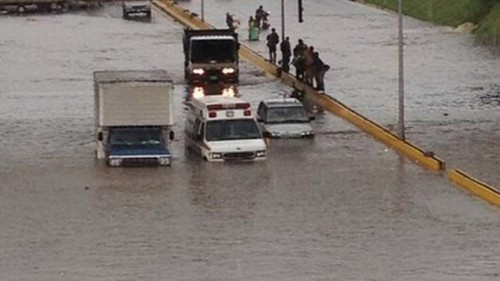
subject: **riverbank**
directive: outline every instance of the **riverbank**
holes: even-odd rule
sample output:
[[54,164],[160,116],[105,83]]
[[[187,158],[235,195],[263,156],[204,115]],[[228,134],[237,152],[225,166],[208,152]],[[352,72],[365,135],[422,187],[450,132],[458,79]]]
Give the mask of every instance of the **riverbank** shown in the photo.
[[[472,23],[477,27],[472,32],[477,35],[478,40],[485,44],[498,46],[500,42],[500,5],[499,1],[493,0],[403,0],[403,14],[426,21],[433,22],[442,25],[457,27],[468,23]],[[399,0],[363,0],[360,2],[369,3],[381,7],[396,11],[398,10],[398,4]]]

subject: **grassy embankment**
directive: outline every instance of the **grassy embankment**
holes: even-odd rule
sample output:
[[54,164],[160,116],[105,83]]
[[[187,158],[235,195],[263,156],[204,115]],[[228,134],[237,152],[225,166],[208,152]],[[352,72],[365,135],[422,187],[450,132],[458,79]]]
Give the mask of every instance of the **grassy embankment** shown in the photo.
[[[456,27],[464,23],[469,22],[479,26],[474,32],[479,40],[484,43],[492,45],[496,45],[500,44],[500,0],[403,0],[403,13],[412,17],[423,20],[433,22],[438,24]],[[398,7],[398,0],[363,0],[364,2],[374,4],[392,10],[397,11]]]

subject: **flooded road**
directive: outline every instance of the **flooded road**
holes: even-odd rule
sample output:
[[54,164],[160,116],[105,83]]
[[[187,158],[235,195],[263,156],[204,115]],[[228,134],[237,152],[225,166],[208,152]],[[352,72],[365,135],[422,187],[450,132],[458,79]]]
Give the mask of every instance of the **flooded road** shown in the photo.
[[[0,16],[0,57],[3,63],[0,69],[0,196],[0,279],[21,281],[70,280],[399,280],[496,280],[499,274],[498,235],[500,228],[497,209],[455,187],[440,175],[425,170],[396,154],[346,122],[329,114],[317,114],[313,125],[318,134],[314,140],[273,141],[269,149],[269,160],[257,163],[205,163],[185,152],[182,138],[185,89],[182,68],[182,27],[156,13],[152,23],[122,20],[119,7],[108,6],[98,11],[54,15]],[[172,168],[109,168],[96,161],[93,148],[94,124],[92,71],[107,69],[145,69],[166,68],[176,83],[176,138],[173,144],[174,161]],[[243,63],[240,93],[255,106],[260,100],[289,90],[251,66]],[[385,116],[370,103],[366,103],[367,111]],[[216,1],[230,5],[238,1]]]
[[[475,44],[473,35],[453,31],[451,27],[442,27],[405,17],[404,21],[405,107],[405,123],[407,140],[426,150],[432,151],[447,162],[449,168],[458,168],[500,189],[500,175],[495,168],[499,166],[500,136],[500,52]],[[305,43],[315,47],[323,61],[331,65],[332,69],[326,75],[326,92],[356,111],[395,132],[398,125],[398,29],[397,15],[347,0],[326,0],[304,1],[304,22],[298,24],[297,1],[285,1],[285,32],[294,46],[299,38],[304,39]],[[247,21],[261,3],[271,13],[270,20],[271,24],[281,36],[281,1],[252,1],[204,0],[204,19],[218,27],[225,27],[225,13],[229,12],[242,22],[240,33],[247,39]],[[262,33],[260,42],[245,42],[264,56],[268,57],[265,42],[268,31]],[[183,6],[201,15],[200,1],[179,1]]]

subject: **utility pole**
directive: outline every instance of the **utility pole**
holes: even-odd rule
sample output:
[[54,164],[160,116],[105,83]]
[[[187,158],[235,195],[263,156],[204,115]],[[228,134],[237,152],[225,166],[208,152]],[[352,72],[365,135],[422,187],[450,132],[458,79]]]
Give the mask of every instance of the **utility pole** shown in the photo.
[[398,7],[398,45],[399,65],[398,69],[399,83],[399,120],[398,124],[399,136],[402,140],[405,140],[404,107],[404,69],[403,48],[404,44],[403,43],[403,3],[402,5],[403,0],[399,0]]
[[203,23],[204,21],[204,0],[201,0],[201,19]]
[[282,41],[286,40],[285,39],[285,9],[284,0],[281,0],[281,22],[282,28],[281,32],[282,36]]
[[302,0],[298,0],[298,19],[299,23],[302,23],[303,21],[303,5]]

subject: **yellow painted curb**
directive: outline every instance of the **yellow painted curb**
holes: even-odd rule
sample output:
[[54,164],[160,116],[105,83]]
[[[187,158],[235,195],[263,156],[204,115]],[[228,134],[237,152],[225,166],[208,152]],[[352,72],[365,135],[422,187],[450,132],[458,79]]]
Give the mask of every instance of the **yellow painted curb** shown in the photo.
[[485,183],[473,178],[461,171],[456,169],[452,169],[448,171],[448,178],[457,185],[467,190],[477,196],[485,200],[498,207],[500,206],[500,191],[497,189]]
[[199,18],[197,14],[192,13],[178,5],[174,2],[170,0],[152,0],[152,3],[161,10],[182,24],[190,28],[195,29],[211,29],[214,27],[209,24],[203,21]]
[[[319,93],[307,85],[298,80],[292,75],[288,73],[279,73],[277,66],[269,62],[262,56],[243,44],[240,44],[239,55],[245,60],[273,76],[280,76],[283,83],[305,92],[307,97],[314,101],[327,110],[345,119],[395,150],[413,160],[418,164],[428,169],[435,171],[440,171],[445,169],[445,163],[441,160],[433,155],[425,152],[419,148],[408,142],[400,139],[389,131],[352,110],[333,98],[323,93]],[[211,29],[214,27],[203,21],[197,16],[182,8],[170,0],[153,0],[154,4],[163,11],[177,20],[187,27],[195,29]]]

